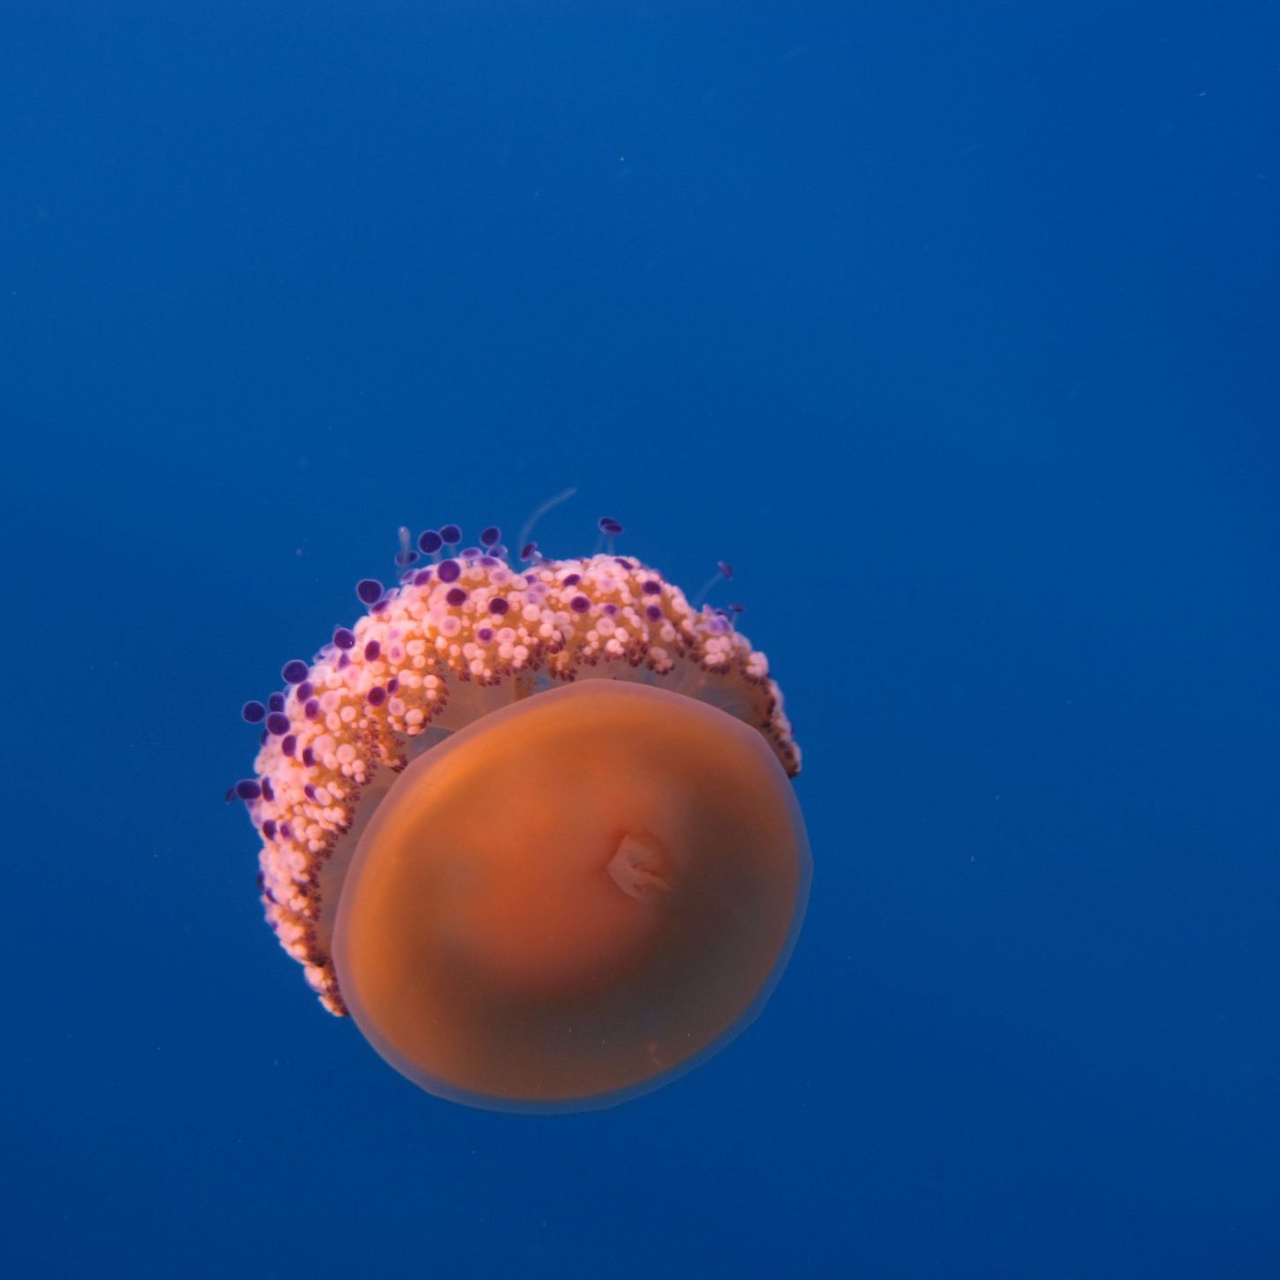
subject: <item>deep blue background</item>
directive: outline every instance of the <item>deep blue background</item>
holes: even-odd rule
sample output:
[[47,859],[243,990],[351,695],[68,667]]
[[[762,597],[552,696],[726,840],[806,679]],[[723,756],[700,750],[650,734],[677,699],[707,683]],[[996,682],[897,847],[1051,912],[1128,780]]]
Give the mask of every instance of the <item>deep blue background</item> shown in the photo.
[[[0,1271],[17,1277],[436,1276],[1270,1277],[1280,1273],[1280,685],[1278,365],[1280,354],[1280,24],[1275,3],[502,3],[84,4],[7,0],[0,9],[0,406],[7,599],[4,1139]],[[735,564],[746,632],[772,656],[807,756],[799,784],[817,866],[809,925],[767,1014],[728,1053],[664,1091],[611,1112],[542,1120],[471,1112],[417,1093],[317,1006],[259,918],[250,826],[220,798],[254,755],[237,707],[355,614],[354,580],[388,572],[398,523],[518,524],[537,502],[573,483],[581,490],[542,530],[553,553],[589,550],[602,512],[628,524],[622,545],[693,589],[720,556]]]

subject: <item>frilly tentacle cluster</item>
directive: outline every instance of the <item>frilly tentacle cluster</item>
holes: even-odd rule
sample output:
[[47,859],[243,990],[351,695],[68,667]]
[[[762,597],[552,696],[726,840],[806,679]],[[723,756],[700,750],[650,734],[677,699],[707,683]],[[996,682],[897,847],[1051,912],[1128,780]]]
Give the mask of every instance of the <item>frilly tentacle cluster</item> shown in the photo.
[[284,669],[289,689],[273,698],[256,764],[257,778],[238,787],[262,839],[259,883],[267,919],[328,1011],[345,1014],[329,944],[341,877],[376,801],[413,756],[484,714],[557,683],[592,677],[637,680],[708,701],[760,729],[789,775],[798,773],[801,758],[765,659],[720,611],[692,608],[680,590],[634,559],[603,554],[584,560],[542,561],[522,571],[489,554],[444,561],[411,575],[400,587],[382,595],[352,629],[342,628],[309,665],[297,660]]

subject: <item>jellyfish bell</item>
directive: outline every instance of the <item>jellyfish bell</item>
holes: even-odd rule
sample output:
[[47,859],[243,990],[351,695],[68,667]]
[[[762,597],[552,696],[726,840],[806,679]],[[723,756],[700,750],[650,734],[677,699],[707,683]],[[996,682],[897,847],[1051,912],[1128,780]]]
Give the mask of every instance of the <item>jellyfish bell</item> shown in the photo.
[[482,1105],[569,1107],[606,1105],[659,1084],[730,1037],[757,1010],[792,942],[806,871],[799,820],[785,775],[760,733],[709,704],[655,687],[595,677],[513,703],[465,728],[409,764],[366,827],[344,880],[333,939],[334,968],[345,1003],[367,1038],[394,1067],[433,1093]]
[[460,552],[456,525],[418,540],[434,563],[411,572],[390,592],[368,579],[357,590],[370,611],[306,663],[286,665],[287,694],[246,706],[245,719],[265,723],[256,777],[236,786],[262,837],[260,886],[267,918],[330,1012],[351,1015],[372,1046],[401,1074],[435,1095],[490,1109],[560,1111],[607,1106],[660,1086],[717,1051],[758,1014],[790,955],[804,912],[811,868],[804,827],[790,784],[800,758],[765,658],[716,609],[693,610],[680,590],[637,560],[613,555],[512,566],[498,555],[498,530],[486,530],[480,547]]

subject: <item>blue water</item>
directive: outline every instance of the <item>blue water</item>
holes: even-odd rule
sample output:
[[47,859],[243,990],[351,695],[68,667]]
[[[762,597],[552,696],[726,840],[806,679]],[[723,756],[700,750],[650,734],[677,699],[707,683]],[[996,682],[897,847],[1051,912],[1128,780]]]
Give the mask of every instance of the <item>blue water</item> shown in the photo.
[[[1280,817],[1278,322],[1280,318],[1280,24],[1275,3],[469,3],[82,4],[9,0],[0,9],[0,401],[7,592],[4,1120],[0,1271],[11,1277],[475,1277],[1242,1278],[1280,1275]],[[713,1062],[656,1094],[605,1113],[534,1119],[462,1109],[417,1092],[317,1005],[259,917],[253,831],[222,791],[249,770],[255,744],[237,709],[356,614],[355,580],[389,575],[398,524],[517,525],[540,500],[577,485],[539,533],[553,554],[591,550],[601,513],[627,524],[621,545],[692,589],[725,557],[747,634],[771,656],[807,757],[798,785],[816,860],[810,916],[791,967],[762,1019]]]

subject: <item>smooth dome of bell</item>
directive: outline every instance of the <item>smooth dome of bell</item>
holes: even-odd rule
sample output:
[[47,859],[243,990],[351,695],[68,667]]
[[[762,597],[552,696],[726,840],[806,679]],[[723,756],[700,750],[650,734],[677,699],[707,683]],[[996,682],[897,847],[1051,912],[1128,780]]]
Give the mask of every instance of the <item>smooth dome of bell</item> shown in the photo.
[[788,955],[802,916],[809,880],[809,852],[789,781],[763,736],[737,719],[696,699],[644,685],[589,679],[520,701],[477,721],[413,761],[382,800],[345,874],[334,937],[335,970],[347,1006],[365,1036],[396,1069],[430,1092],[473,1105],[503,1109],[560,1110],[605,1106],[658,1086],[723,1046],[758,1013]]

